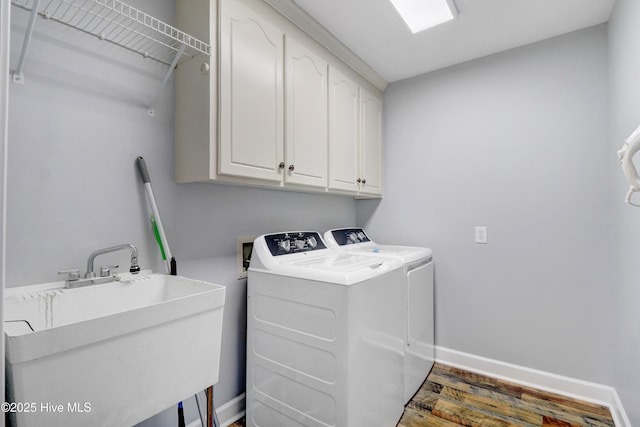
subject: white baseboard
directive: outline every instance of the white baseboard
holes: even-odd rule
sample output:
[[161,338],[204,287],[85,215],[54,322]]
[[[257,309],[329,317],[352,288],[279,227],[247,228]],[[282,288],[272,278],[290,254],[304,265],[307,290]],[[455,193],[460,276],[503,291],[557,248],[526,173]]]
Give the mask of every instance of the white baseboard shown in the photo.
[[609,406],[611,410],[616,426],[623,427],[631,427],[631,423],[629,418],[624,409],[622,403],[616,390],[613,388],[613,403]]
[[523,385],[606,406],[610,408],[616,427],[632,427],[630,421],[625,412],[616,390],[612,387],[567,377],[474,355],[436,346],[435,352],[436,362]]
[[238,420],[242,418],[245,414],[246,398],[245,393],[243,393],[226,403],[217,408],[217,412],[221,427],[226,427]]
[[[227,427],[244,416],[245,414],[245,393],[243,393],[215,409],[220,423],[220,427]],[[186,426],[188,427],[202,427],[201,419],[197,419]]]

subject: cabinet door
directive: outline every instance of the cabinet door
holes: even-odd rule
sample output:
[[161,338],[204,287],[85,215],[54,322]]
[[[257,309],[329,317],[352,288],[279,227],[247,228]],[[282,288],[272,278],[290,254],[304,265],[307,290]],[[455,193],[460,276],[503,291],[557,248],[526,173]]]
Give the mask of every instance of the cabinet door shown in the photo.
[[293,38],[285,37],[286,104],[285,161],[286,165],[285,182],[319,187],[327,187],[327,148],[328,144],[327,129],[327,63]]
[[358,142],[358,109],[359,105],[358,98],[358,85],[351,79],[333,67],[329,65],[329,188],[357,192],[358,188],[357,180],[358,156],[357,152]]
[[382,100],[377,96],[360,87],[360,119],[361,123],[360,146],[360,171],[359,178],[361,179],[360,188],[361,193],[373,194],[377,195],[382,194],[382,143],[383,139],[382,130]]
[[220,112],[219,173],[229,175],[276,181],[282,181],[282,171],[278,165],[284,161],[283,152],[283,103],[284,99],[283,76],[284,35],[281,30],[238,0],[223,0],[221,4],[220,27]]

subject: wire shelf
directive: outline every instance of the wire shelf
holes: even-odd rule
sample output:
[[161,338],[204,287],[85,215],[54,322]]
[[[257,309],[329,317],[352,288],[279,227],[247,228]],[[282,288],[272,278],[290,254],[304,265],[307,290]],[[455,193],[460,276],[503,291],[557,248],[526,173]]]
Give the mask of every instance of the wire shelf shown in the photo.
[[37,13],[44,18],[55,21],[142,55],[143,57],[152,59],[168,65],[173,65],[201,53],[207,55],[211,55],[211,46],[119,0],[12,0],[13,5],[28,11],[32,11],[37,7]]

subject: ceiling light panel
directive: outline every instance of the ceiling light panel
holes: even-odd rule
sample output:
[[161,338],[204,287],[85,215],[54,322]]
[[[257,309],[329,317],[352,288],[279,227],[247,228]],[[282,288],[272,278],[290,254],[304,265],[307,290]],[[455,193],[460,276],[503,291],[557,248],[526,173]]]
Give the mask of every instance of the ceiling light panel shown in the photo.
[[457,12],[453,0],[390,0],[409,28],[414,34],[456,18]]

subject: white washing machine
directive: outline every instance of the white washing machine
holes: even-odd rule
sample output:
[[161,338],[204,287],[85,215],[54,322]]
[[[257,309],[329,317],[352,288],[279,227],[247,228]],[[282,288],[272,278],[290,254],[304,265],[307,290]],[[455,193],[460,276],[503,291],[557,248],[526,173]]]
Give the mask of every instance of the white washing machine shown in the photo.
[[402,263],[396,260],[341,253],[328,249],[318,232],[289,232],[264,235],[255,240],[248,275],[247,306],[247,354],[246,425],[263,427],[324,426],[349,427],[395,427],[403,412],[403,366],[404,324],[402,316]]
[[400,260],[404,265],[403,308],[403,315],[405,326],[405,337],[404,404],[408,403],[418,390],[426,378],[434,363],[434,280],[432,256],[431,249],[418,247],[379,245],[372,241],[362,228],[352,227],[326,231],[323,238],[329,247],[347,253],[375,256]]

